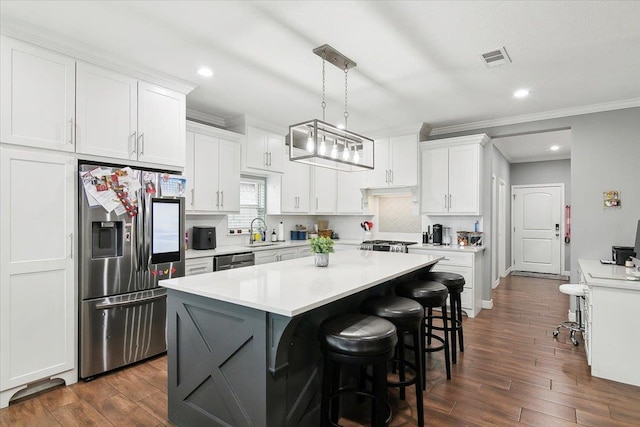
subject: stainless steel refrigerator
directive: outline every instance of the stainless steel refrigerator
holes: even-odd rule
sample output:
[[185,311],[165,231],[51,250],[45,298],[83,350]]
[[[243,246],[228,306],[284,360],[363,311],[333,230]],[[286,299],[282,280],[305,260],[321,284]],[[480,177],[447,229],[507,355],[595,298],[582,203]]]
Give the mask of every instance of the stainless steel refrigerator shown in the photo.
[[95,164],[79,164],[79,317],[79,355],[80,377],[86,379],[98,374],[159,354],[166,351],[166,290],[158,287],[158,280],[184,276],[184,261],[185,211],[183,194],[185,181],[180,177],[169,173]]

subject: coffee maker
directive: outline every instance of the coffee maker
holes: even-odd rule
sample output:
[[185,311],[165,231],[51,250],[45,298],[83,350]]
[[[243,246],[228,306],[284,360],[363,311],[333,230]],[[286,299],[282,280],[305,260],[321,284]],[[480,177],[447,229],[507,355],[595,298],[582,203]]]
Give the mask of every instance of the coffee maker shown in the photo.
[[433,227],[433,244],[436,245],[442,245],[443,241],[443,228],[442,224],[434,224]]

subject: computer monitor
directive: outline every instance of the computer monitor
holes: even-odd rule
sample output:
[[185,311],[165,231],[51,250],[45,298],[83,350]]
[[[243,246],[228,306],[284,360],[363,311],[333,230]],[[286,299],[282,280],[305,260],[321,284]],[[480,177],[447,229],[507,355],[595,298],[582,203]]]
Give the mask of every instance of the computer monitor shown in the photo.
[[634,247],[635,257],[632,257],[632,261],[633,261],[635,266],[639,268],[640,268],[640,220],[638,220],[638,226],[637,224],[635,243]]

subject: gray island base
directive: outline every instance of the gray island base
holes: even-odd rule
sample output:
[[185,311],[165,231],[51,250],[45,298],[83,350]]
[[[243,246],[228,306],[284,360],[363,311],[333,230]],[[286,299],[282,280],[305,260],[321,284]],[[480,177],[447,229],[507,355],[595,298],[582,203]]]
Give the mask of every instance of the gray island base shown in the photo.
[[430,269],[440,258],[428,255],[357,251],[332,253],[329,268],[314,267],[312,257],[162,281],[161,285],[168,288],[168,401],[169,419],[178,426],[318,426],[320,422],[320,400],[322,356],[317,335],[318,327],[324,319],[339,313],[356,312],[361,301],[369,296],[387,294],[395,281],[423,269]]

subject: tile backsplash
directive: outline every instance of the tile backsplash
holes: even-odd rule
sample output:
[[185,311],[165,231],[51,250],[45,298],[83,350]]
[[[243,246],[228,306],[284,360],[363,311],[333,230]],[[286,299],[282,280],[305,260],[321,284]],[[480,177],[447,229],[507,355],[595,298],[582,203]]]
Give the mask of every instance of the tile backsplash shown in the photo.
[[416,208],[414,200],[412,196],[395,196],[391,197],[380,197],[378,206],[379,212],[379,232],[406,233],[419,233],[421,230],[421,217],[415,213]]

